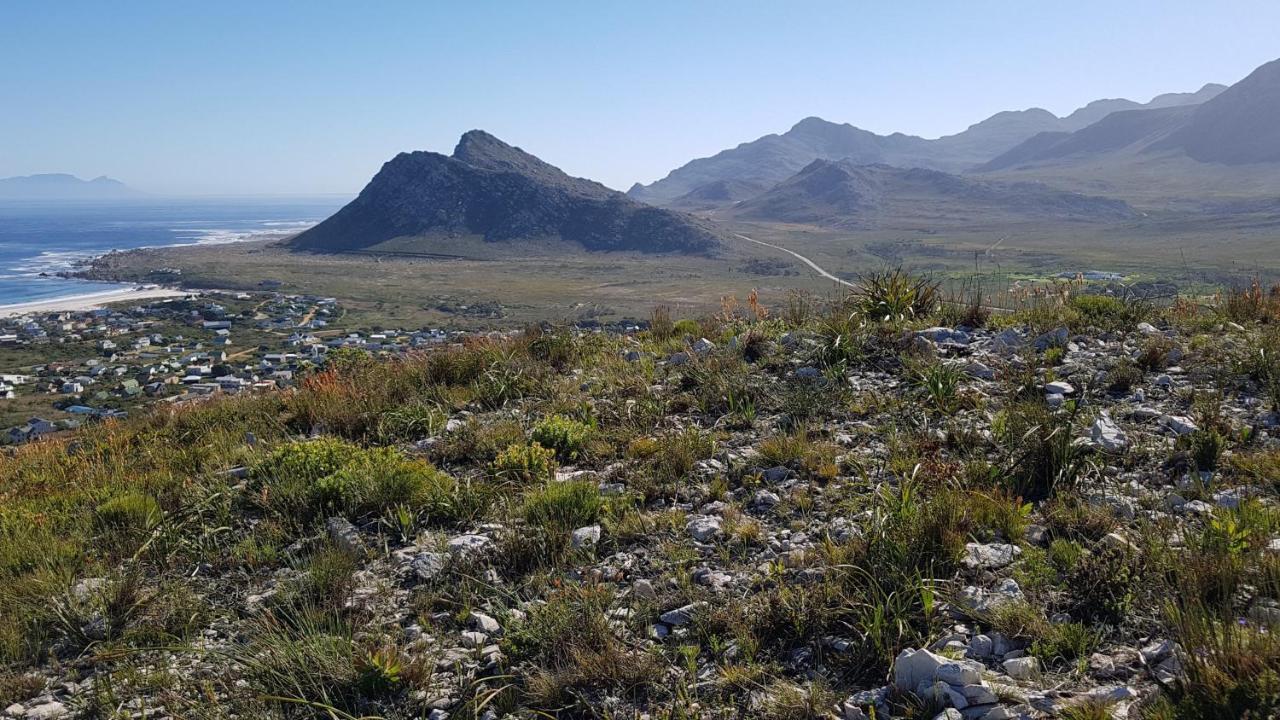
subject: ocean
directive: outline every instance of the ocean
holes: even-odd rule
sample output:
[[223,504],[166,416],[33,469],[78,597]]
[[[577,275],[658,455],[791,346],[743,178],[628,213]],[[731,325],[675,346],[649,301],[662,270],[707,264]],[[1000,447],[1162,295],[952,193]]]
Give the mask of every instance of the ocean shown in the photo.
[[224,243],[292,234],[325,219],[351,198],[327,196],[304,198],[151,199],[119,201],[65,202],[0,200],[0,305],[51,300],[119,289],[121,285],[55,277],[58,272],[70,270],[85,260],[115,250],[208,243]]

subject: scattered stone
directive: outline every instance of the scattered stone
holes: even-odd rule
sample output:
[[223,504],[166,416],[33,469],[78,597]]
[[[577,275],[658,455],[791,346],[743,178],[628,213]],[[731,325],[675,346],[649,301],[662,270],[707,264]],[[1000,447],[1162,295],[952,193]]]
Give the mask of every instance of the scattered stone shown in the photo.
[[582,548],[594,546],[600,541],[602,532],[601,526],[597,524],[583,527],[576,529],[572,532],[572,547],[577,548]]
[[989,544],[967,543],[965,549],[965,555],[962,560],[963,566],[974,570],[997,569],[1011,564],[1022,552],[1018,546],[1010,544]]
[[1161,418],[1161,422],[1176,434],[1181,435],[1189,434],[1198,430],[1198,425],[1188,417],[1180,416],[1165,415]]
[[364,543],[355,527],[343,517],[331,517],[326,520],[326,533],[330,541],[340,549],[352,555],[364,555],[366,551]]
[[1114,453],[1123,452],[1128,446],[1129,442],[1125,433],[1111,418],[1108,413],[1103,412],[1094,422],[1090,430],[1090,439],[1094,445],[1107,452]]
[[421,552],[410,561],[410,567],[420,581],[430,581],[440,574],[446,566],[446,557],[440,553],[428,552]]
[[708,607],[710,603],[704,602],[695,602],[663,613],[660,617],[661,622],[671,626],[680,626],[689,623],[701,611]]
[[1007,674],[1016,680],[1031,680],[1038,677],[1040,671],[1038,659],[1033,656],[1027,656],[1003,661],[1002,666]]
[[450,554],[459,557],[471,557],[481,554],[491,547],[492,541],[488,536],[476,534],[464,534],[450,539],[447,544],[447,548]]
[[722,534],[722,521],[718,516],[699,515],[690,518],[686,524],[686,529],[694,539],[700,542],[708,542],[716,539]]
[[1075,390],[1074,386],[1064,381],[1055,381],[1046,384],[1044,388],[1046,393],[1051,395],[1055,394],[1064,396],[1074,394]]

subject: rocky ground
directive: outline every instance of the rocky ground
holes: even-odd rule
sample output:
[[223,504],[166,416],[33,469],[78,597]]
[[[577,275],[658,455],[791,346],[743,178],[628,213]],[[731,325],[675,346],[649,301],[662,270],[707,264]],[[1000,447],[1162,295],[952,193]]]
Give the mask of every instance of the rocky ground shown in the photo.
[[1273,503],[1280,471],[1280,337],[1261,297],[1256,311],[1182,303],[1159,311],[1136,303],[1065,296],[1009,316],[874,295],[871,287],[829,306],[798,301],[779,318],[752,304],[704,321],[672,323],[659,310],[649,331],[632,335],[535,330],[389,362],[343,354],[293,393],[193,405],[20,450],[3,460],[0,620],[0,714],[12,717],[263,717],[954,718],[1271,717],[1280,698],[1280,647],[1270,630],[1280,619],[1280,517]]

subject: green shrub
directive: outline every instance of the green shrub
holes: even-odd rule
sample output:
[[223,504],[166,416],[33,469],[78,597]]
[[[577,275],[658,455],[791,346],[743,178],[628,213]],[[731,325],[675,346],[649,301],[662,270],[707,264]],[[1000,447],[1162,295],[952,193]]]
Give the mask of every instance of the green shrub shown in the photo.
[[1122,359],[1107,371],[1104,381],[1104,387],[1109,392],[1120,394],[1129,392],[1135,386],[1140,384],[1143,379],[1143,374],[1140,368],[1133,362],[1127,359]]
[[1208,472],[1216,470],[1227,442],[1225,437],[1215,428],[1201,428],[1179,438],[1178,443],[1181,452],[1185,453],[1195,470]]
[[900,268],[890,270],[872,272],[860,277],[858,287],[851,293],[855,306],[862,316],[877,322],[899,322],[926,317],[936,310],[940,301],[940,284],[930,278],[913,275]]
[[539,422],[533,429],[532,440],[543,447],[552,449],[561,460],[570,461],[578,459],[584,451],[592,432],[592,426],[562,415],[553,415]]
[[1070,612],[1074,616],[1088,623],[1100,622],[1118,625],[1126,620],[1130,615],[1135,596],[1136,587],[1141,580],[1141,567],[1135,553],[1122,548],[1106,546],[1096,548],[1091,552],[1083,554],[1066,574],[1065,583],[1071,594]]
[[1151,315],[1151,308],[1147,303],[1133,299],[1124,299],[1103,295],[1074,295],[1068,302],[1069,309],[1074,310],[1078,318],[1073,329],[1082,330],[1090,327],[1111,331],[1131,329]]
[[1087,450],[1075,442],[1077,435],[1074,425],[1077,408],[1055,413],[1040,403],[1033,401],[1017,405],[1003,412],[993,423],[993,432],[1007,456],[1002,471],[1010,482],[1010,491],[1028,501],[1039,501],[1053,496],[1057,491],[1073,487],[1088,466]]
[[913,381],[921,394],[940,412],[952,415],[960,406],[959,390],[963,374],[962,370],[951,364],[939,362],[926,365],[913,372]]
[[529,444],[512,444],[499,454],[490,465],[490,471],[497,478],[509,481],[528,483],[549,479],[555,471],[555,451],[542,446],[536,442]]
[[1182,656],[1185,681],[1174,682],[1174,690],[1162,716],[1176,720],[1232,720],[1236,718],[1271,718],[1280,714],[1280,637],[1272,628],[1238,620],[1233,613],[1223,614],[1215,613],[1193,603],[1172,604],[1168,612],[1176,641],[1189,651]]

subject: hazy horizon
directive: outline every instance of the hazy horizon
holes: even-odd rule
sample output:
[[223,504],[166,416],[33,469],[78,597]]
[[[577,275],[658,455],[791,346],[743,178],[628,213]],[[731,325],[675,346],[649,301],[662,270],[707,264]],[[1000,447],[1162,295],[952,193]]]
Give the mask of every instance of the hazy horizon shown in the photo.
[[788,127],[810,115],[880,133],[900,132],[928,137],[953,134],[999,111],[1041,107],[1061,116],[1096,99],[1122,97],[1143,102],[1166,92],[1191,92],[1210,82],[1230,84],[1277,56],[1272,29],[1280,24],[1280,5],[1250,0],[1206,7],[1192,2],[1079,3],[1055,9],[988,2],[952,7],[858,7],[843,3],[808,4],[802,12],[761,3],[722,6],[669,3],[599,8],[573,3],[510,8],[492,2],[455,9],[394,2],[370,10],[299,3],[190,5],[140,2],[121,8],[82,2],[0,7],[0,63],[27,71],[0,77],[9,112],[0,117],[0,177],[66,172],[86,179],[106,175],[153,195],[352,195],[397,151],[426,150],[449,153],[461,133],[480,127],[575,174],[624,190],[635,182],[650,182],[688,161]]

